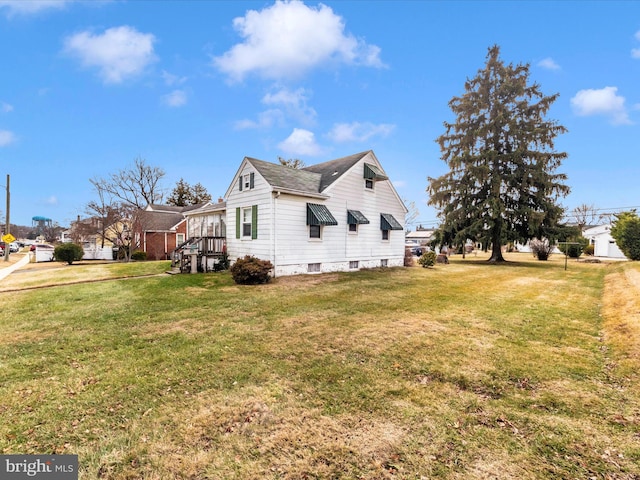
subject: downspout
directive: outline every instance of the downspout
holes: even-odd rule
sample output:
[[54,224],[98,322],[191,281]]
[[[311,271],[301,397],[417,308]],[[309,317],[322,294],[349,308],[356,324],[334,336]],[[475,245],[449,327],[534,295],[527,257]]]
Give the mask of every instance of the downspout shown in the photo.
[[271,255],[274,268],[274,278],[276,277],[277,261],[277,235],[276,228],[277,206],[277,200],[280,196],[281,192],[277,191],[273,197],[272,218],[272,236],[273,234],[272,246],[273,250]]
[[[348,263],[350,260],[348,256],[348,250],[349,234],[348,213],[347,215],[347,219],[345,233],[344,251],[344,255],[343,257],[345,262],[347,262],[347,271],[349,270],[348,267]],[[348,211],[348,201],[349,200],[345,201],[345,211],[349,212]]]

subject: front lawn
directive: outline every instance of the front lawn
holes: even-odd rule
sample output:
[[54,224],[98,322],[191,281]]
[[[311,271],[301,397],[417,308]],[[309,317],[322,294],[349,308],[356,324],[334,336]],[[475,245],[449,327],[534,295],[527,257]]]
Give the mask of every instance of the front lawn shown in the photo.
[[[432,479],[534,479],[565,478],[627,479],[640,478],[640,390],[637,371],[640,360],[640,265],[630,263],[606,265],[571,262],[565,272],[563,257],[540,263],[520,253],[510,265],[494,266],[472,257],[429,269],[417,267],[280,278],[261,286],[235,286],[228,273],[162,276],[107,280],[135,274],[136,265],[147,274],[167,269],[160,262],[141,262],[123,272],[118,264],[95,266],[102,281],[0,293],[3,314],[0,323],[0,453],[78,453],[82,478],[135,479]],[[24,277],[27,286],[65,283]]]

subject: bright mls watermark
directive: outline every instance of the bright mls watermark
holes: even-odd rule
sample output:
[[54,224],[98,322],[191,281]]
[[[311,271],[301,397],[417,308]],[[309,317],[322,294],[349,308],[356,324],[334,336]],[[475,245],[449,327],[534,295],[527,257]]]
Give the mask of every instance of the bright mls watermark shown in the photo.
[[78,480],[78,455],[0,455],[0,479],[5,480],[39,479],[48,480]]

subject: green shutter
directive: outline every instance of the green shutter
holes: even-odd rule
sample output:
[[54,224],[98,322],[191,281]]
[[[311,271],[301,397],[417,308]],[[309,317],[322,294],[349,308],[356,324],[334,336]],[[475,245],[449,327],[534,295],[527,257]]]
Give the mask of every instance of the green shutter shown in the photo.
[[250,189],[253,189],[254,187],[254,172],[251,172],[250,175]]
[[381,169],[374,165],[365,163],[364,166],[364,178],[368,179],[379,180],[388,180],[388,178],[385,174]]
[[257,234],[258,214],[258,205],[253,205],[252,208],[252,239],[257,239]]
[[238,239],[240,238],[241,226],[241,214],[240,207],[236,207],[236,238]]
[[242,191],[243,189],[243,177],[241,174],[239,177],[239,191]]
[[321,204],[317,204],[307,203],[307,225],[338,225],[338,223],[326,206]]

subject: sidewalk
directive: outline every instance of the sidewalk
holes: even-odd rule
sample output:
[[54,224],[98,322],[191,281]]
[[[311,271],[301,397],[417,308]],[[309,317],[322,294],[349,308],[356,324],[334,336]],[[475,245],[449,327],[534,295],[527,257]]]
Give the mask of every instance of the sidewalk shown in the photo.
[[[4,257],[0,257],[0,281],[7,277],[10,274],[17,269],[20,268],[29,263],[29,255],[27,252],[21,259],[16,262],[11,263],[7,266],[5,266]],[[19,255],[14,253],[13,255]]]

